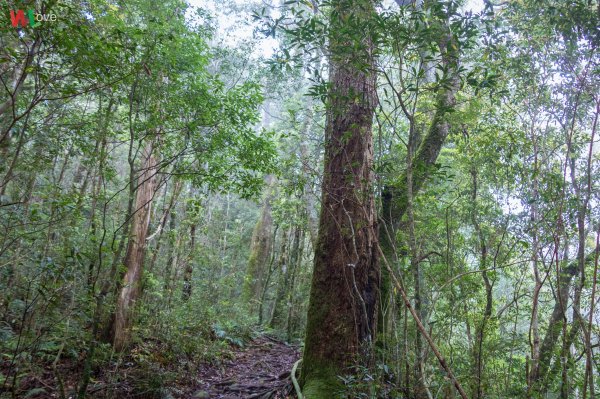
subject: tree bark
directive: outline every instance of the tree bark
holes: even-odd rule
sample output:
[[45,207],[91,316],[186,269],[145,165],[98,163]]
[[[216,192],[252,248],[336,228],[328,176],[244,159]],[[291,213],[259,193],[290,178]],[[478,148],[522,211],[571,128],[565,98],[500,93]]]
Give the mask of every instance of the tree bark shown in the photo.
[[[373,180],[372,164],[373,160],[372,126],[375,97],[375,84],[373,44],[369,23],[374,11],[373,3],[368,0],[337,0],[332,3],[330,46],[330,88],[326,121],[324,173],[322,188],[322,202],[307,320],[304,356],[302,369],[303,391],[307,399],[322,398],[330,399],[340,395],[338,375],[348,373],[356,364],[369,365],[372,340],[376,329],[376,318],[380,272],[378,263],[376,218],[372,186]],[[357,34],[359,27],[364,34]]]
[[155,176],[157,163],[153,153],[153,145],[148,142],[143,151],[143,157],[144,161],[138,181],[138,186],[136,195],[134,213],[131,225],[130,236],[124,263],[127,270],[124,276],[116,307],[112,340],[115,350],[123,350],[129,344],[131,331],[133,309],[140,292],[140,285],[143,273],[143,267],[152,200],[154,193]]
[[275,249],[275,245],[277,241],[277,234],[279,226],[275,224],[272,241],[271,255],[268,264],[266,275],[261,282],[261,292],[258,299],[258,311],[257,313],[258,319],[257,323],[260,327],[263,323],[264,315],[264,308],[266,304],[266,295],[274,273],[277,268],[275,261],[276,257],[278,257],[278,263],[281,267],[281,262],[285,262],[286,254],[286,247],[289,234],[282,230],[281,245],[278,255]]

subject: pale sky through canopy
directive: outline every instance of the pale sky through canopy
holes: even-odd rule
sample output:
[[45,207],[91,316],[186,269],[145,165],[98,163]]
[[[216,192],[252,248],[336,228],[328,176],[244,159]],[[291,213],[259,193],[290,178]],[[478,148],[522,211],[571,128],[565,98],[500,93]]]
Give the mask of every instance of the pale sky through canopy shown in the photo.
[[[226,45],[234,46],[242,41],[253,37],[253,32],[257,25],[252,19],[251,11],[239,10],[235,13],[229,12],[228,7],[222,7],[223,3],[212,0],[188,0],[188,2],[193,8],[200,7],[206,10],[215,18],[217,26],[217,35],[216,39]],[[278,46],[278,40],[272,37],[258,39],[258,45],[256,49],[256,57],[263,57],[268,58],[272,56]],[[464,8],[470,10],[474,13],[480,12],[483,8],[483,0],[466,0]],[[232,4],[243,7],[248,5],[248,1],[242,0],[232,0]],[[270,6],[265,2],[255,2],[255,10]],[[279,14],[278,8],[274,7],[270,11],[272,17],[277,17]]]

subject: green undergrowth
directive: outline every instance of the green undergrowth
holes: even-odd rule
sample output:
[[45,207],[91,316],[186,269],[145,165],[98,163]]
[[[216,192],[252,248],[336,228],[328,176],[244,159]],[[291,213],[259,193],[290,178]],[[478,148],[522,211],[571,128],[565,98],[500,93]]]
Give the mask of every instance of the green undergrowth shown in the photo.
[[[109,343],[98,342],[93,356],[91,377],[86,397],[103,398],[131,398],[166,399],[193,394],[199,367],[206,365],[218,365],[231,358],[237,348],[246,346],[256,335],[252,321],[233,305],[228,312],[217,312],[210,307],[202,306],[199,299],[193,298],[187,303],[175,302],[168,308],[155,308],[150,304],[137,309],[139,321],[132,331],[132,343],[128,350],[121,353],[115,352]],[[16,398],[75,397],[81,384],[83,366],[91,337],[80,320],[72,319],[70,323],[58,322],[47,331],[19,335],[19,330],[11,325],[0,325],[0,399]]]

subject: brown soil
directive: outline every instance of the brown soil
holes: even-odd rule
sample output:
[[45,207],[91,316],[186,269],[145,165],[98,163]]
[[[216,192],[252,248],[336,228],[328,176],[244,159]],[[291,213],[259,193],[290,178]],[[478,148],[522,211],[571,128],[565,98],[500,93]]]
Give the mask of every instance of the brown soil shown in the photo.
[[[266,336],[259,336],[242,347],[231,347],[226,359],[219,364],[205,363],[198,365],[189,359],[179,359],[187,364],[183,368],[181,363],[175,365],[161,358],[161,344],[156,342],[135,348],[124,358],[103,367],[94,374],[87,391],[89,398],[106,399],[276,399],[291,398],[294,391],[290,376],[293,365],[300,356],[298,348]],[[64,359],[57,366],[55,372],[49,365],[41,366],[37,373],[31,373],[21,379],[15,392],[17,397],[28,397],[38,399],[60,399],[57,376],[61,380],[66,398],[75,397],[82,370],[80,361]],[[172,381],[167,382],[163,388],[158,389],[151,377],[153,370],[160,370],[163,374],[168,371],[178,376]],[[143,368],[135,361],[137,352],[144,352],[146,357],[153,360]],[[0,372],[6,375],[12,374],[10,364],[0,361]],[[4,390],[0,384],[0,397]],[[3,393],[9,396],[10,388]]]
[[235,351],[233,359],[220,366],[204,365],[200,366],[199,383],[199,389],[192,398],[229,399],[273,399],[290,398],[294,390],[290,378],[290,373],[293,365],[300,356],[298,348],[265,336],[256,339],[249,343],[245,348],[241,348]]

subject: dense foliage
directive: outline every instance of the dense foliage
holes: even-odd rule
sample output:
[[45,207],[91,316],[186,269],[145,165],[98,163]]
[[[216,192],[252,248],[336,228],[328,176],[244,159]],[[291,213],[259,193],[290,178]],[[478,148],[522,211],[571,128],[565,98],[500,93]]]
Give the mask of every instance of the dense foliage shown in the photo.
[[[356,338],[366,346],[341,356],[344,368],[336,367],[335,393],[349,398],[455,398],[463,390],[469,398],[594,398],[599,387],[599,321],[597,280],[600,245],[598,122],[600,111],[600,3],[589,0],[510,0],[505,2],[438,0],[382,2],[343,0],[244,4],[236,2],[189,4],[180,0],[4,2],[0,32],[0,397],[188,397],[199,366],[218,363],[262,333],[298,344],[324,337],[364,328],[362,319],[332,331],[338,321],[325,314],[330,304],[315,301],[315,287],[328,276],[312,278],[313,264],[333,265],[322,254],[349,248],[330,248],[334,234],[323,232],[324,223],[343,231],[362,260],[371,249],[373,271],[381,269],[377,290],[367,292],[343,279],[352,300],[377,292],[377,309],[354,309],[377,329]],[[333,187],[375,201],[364,221],[351,220],[365,208],[320,208]],[[331,184],[336,153],[331,136],[339,148],[359,150],[370,170],[361,169],[356,158],[341,168],[337,187]],[[369,96],[371,118],[359,118],[334,135],[340,111],[364,104]],[[15,9],[56,16],[58,20],[13,27]],[[358,78],[375,86],[340,90],[340,83]],[[376,217],[370,242],[359,241],[370,217]],[[368,129],[373,145],[349,146]],[[326,218],[338,212],[337,226]]]

